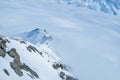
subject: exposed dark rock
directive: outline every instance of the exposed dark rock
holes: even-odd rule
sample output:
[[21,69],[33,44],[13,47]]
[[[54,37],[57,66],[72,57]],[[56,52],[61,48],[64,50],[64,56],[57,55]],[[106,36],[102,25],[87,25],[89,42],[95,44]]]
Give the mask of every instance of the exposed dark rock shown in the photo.
[[35,79],[33,75],[27,73],[27,75],[33,79]]
[[22,76],[23,76],[23,73],[20,68],[20,63],[18,63],[18,64],[14,62],[10,62],[10,64],[12,68],[15,72],[17,75]]
[[4,40],[9,43],[11,42],[7,39]]
[[7,75],[9,76],[10,75],[8,71],[6,70],[8,69],[3,69],[3,70],[6,74]]
[[77,80],[71,76],[67,75],[66,76],[66,80]]
[[18,61],[19,63],[20,61],[20,57],[17,52],[15,48],[12,48],[8,53],[8,55],[14,58],[14,60]]
[[16,41],[18,41],[22,44],[27,44],[24,40],[15,38],[10,38]]
[[61,71],[59,74],[60,78],[63,80],[79,80],[69,75],[67,75],[63,72]]
[[60,72],[59,77],[60,75],[61,79],[65,79],[65,73],[64,72]]
[[18,41],[22,44],[26,44],[26,42],[22,40]]
[[14,41],[19,41],[19,39],[11,37],[11,39],[16,40]]
[[59,62],[60,63],[55,62],[53,65],[54,70],[55,69],[62,68],[60,69],[68,71],[67,67],[63,64]]
[[49,60],[46,61],[51,62]]
[[16,51],[15,47],[14,49],[13,47],[8,53],[8,55],[12,57],[13,58],[14,58],[13,62],[10,62],[10,64],[13,69],[16,73],[17,74],[20,76],[23,76],[23,74],[20,68],[20,67],[22,64],[20,61],[20,57]]
[[4,40],[1,36],[0,39],[0,56],[5,57],[6,53],[6,40]]
[[38,52],[41,56],[42,54],[42,52],[41,52],[34,47],[35,46],[30,45],[27,47],[28,51],[33,52],[31,51]]
[[8,55],[12,57],[13,58],[14,58],[13,62],[10,62],[10,64],[12,68],[15,72],[17,75],[22,76],[23,76],[23,74],[22,70],[24,70],[28,72],[28,70],[31,74],[33,76],[37,78],[39,78],[38,74],[34,71],[28,66],[26,64],[22,64],[20,60],[20,57],[17,52],[15,48],[12,48],[8,53]]
[[34,71],[28,66],[25,64],[24,64],[20,66],[20,68],[26,71],[29,71],[31,74],[32,75],[36,77],[37,78],[39,78],[38,74]]

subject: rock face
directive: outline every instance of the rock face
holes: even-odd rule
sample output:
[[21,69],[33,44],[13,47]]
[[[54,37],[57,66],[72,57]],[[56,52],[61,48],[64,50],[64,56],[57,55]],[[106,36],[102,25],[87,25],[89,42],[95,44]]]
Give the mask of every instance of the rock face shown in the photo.
[[29,71],[33,77],[34,79],[34,77],[39,78],[38,74],[34,71],[28,66],[26,64],[22,64],[20,60],[20,57],[17,52],[16,49],[12,48],[8,53],[8,55],[12,57],[14,59],[12,63],[11,61],[10,64],[13,69],[16,73],[17,74],[20,76],[23,76],[23,74],[22,70],[24,70],[28,72]]
[[60,67],[60,69],[68,71],[67,67],[63,64],[59,62],[60,63],[55,62],[53,65],[54,70],[55,69],[59,69]]
[[23,74],[21,70],[20,66],[22,66],[22,63],[20,62],[20,58],[17,52],[16,53],[16,49],[12,48],[14,49],[11,49],[8,53],[8,55],[12,57],[14,59],[12,63],[11,61],[10,64],[13,69],[16,73],[17,74],[20,76],[23,76]]
[[8,71],[5,69],[2,70],[9,76],[10,75]]
[[20,68],[28,72],[28,71],[32,74],[30,75],[33,79],[34,77],[39,78],[38,74],[34,71],[28,66],[25,64],[24,64],[20,66]]
[[30,45],[27,47],[28,51],[33,52],[31,51],[38,52],[41,56],[42,54],[43,53],[38,51],[40,50],[37,50],[34,46]]
[[63,72],[62,71],[59,73],[59,77],[60,76],[62,80],[78,80],[78,79],[71,77],[73,76],[67,75]]
[[[78,80],[78,79],[73,77],[70,75],[69,75],[62,71],[61,72],[60,70],[59,75],[62,80]],[[63,64],[59,62],[55,62],[53,65],[53,68],[57,70],[59,69],[63,70],[68,71],[67,67]]]
[[0,38],[0,56],[5,57],[6,53],[6,42],[1,36]]

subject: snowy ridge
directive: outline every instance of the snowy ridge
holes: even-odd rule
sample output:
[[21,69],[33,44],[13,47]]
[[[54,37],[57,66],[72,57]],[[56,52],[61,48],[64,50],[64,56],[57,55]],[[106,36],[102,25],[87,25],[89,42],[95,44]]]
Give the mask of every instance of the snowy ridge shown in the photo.
[[[47,48],[47,46],[45,49],[45,44],[43,49],[42,46],[40,46],[38,47],[30,43],[23,40],[1,36],[0,37],[0,66],[1,64],[0,71],[0,80],[34,80],[32,79],[37,80],[76,80],[68,70],[66,66],[62,63],[58,57],[56,57],[54,53]],[[52,55],[53,53],[54,55]]]
[[78,7],[86,7],[93,10],[100,11],[107,13],[114,14],[112,15],[117,15],[119,13],[120,7],[120,0],[58,0],[59,3],[66,3],[70,5],[74,5]]

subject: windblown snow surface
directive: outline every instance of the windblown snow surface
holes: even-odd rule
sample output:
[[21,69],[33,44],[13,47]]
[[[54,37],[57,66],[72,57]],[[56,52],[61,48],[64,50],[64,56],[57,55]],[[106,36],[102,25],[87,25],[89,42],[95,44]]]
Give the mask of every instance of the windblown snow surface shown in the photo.
[[100,11],[96,11],[90,10],[86,8],[75,7],[57,3],[57,1],[51,0],[48,1],[46,0],[0,0],[0,29],[0,33],[6,35],[12,35],[32,30],[36,28],[45,28],[52,36],[53,40],[50,42],[51,46],[57,54],[70,68],[73,73],[81,80],[120,80],[120,28],[120,16],[119,14],[116,16],[99,12]]

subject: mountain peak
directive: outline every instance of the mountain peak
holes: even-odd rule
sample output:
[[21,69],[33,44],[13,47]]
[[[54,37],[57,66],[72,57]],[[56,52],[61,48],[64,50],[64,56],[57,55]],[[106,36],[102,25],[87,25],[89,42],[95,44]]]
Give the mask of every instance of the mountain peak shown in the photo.
[[37,28],[33,30],[38,31],[41,30],[39,29],[41,28]]
[[40,28],[36,28],[36,29],[29,31],[28,37],[31,37],[32,36],[41,34],[43,32]]
[[42,30],[39,28],[37,28],[31,31],[36,32],[38,32]]
[[43,31],[43,30],[39,28],[36,28],[31,31],[33,32],[38,32],[38,33],[42,31]]
[[23,39],[28,41],[34,44],[39,44],[48,43],[48,40],[49,42],[52,38],[48,33],[46,29],[43,29],[43,30],[39,28],[35,28],[37,29],[34,29],[30,31],[18,34],[17,36],[23,38]]

